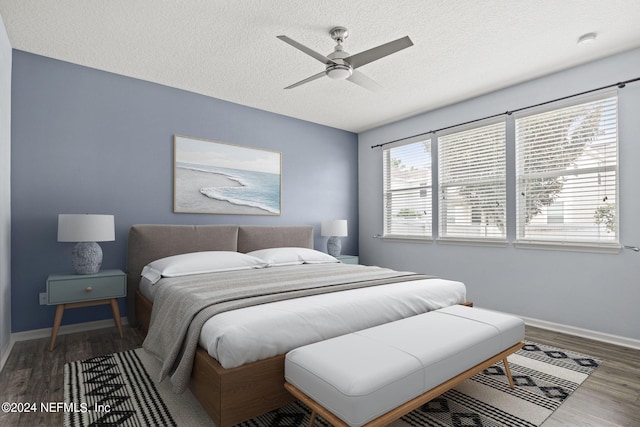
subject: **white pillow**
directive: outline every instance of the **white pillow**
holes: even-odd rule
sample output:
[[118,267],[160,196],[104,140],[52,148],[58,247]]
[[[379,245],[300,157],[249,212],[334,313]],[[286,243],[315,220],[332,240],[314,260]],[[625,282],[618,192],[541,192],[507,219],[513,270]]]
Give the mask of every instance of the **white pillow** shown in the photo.
[[305,264],[334,263],[340,262],[332,256],[322,252],[307,248],[293,247],[283,247],[279,248],[271,248],[253,251],[247,254],[262,259],[270,266],[280,266]]
[[189,253],[166,257],[154,261],[144,267],[141,275],[154,284],[162,277],[174,277],[197,274],[228,271],[252,269],[266,267],[267,263],[261,259],[243,253],[228,251],[204,251],[200,252]]

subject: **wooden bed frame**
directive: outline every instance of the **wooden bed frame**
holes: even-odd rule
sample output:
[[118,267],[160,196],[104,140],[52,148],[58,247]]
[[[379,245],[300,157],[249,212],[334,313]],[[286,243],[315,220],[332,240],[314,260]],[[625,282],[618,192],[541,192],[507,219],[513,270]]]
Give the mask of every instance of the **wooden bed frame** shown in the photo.
[[[133,225],[129,233],[127,261],[128,277],[128,308],[129,324],[139,324],[144,330],[148,329],[153,304],[137,290],[143,266],[156,259],[187,252],[214,250],[227,250],[245,252],[272,247],[302,247],[313,248],[313,226],[284,227],[217,225],[187,226],[176,225]],[[190,389],[217,427],[228,427],[281,407],[293,401],[293,396],[284,389],[284,354],[231,369],[225,369],[200,346],[197,351],[191,376]]]
[[[157,259],[188,252],[220,250],[246,252],[273,247],[300,247],[313,248],[313,226],[274,227],[268,226],[204,225],[133,225],[129,233],[127,260],[128,298],[127,316],[131,325],[140,325],[144,330],[148,330],[153,304],[138,291],[141,271],[145,265]],[[228,427],[281,407],[293,401],[293,396],[284,388],[284,354],[226,370],[200,346],[197,351],[191,376],[190,389],[217,427]]]
[[[225,369],[200,346],[197,350],[191,377],[190,389],[201,405],[218,427],[226,427],[234,425],[283,406],[295,400],[291,394],[284,389],[284,354],[231,369]],[[152,303],[139,292],[136,296],[136,312],[141,326],[144,330],[148,329]]]

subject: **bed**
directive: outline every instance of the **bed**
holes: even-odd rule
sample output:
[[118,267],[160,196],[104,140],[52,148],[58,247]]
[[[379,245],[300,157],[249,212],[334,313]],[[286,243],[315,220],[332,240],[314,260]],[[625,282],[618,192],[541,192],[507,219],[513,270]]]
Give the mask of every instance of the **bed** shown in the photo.
[[[150,294],[144,279],[141,287],[141,274],[145,266],[156,260],[170,256],[195,252],[218,251],[245,253],[271,248],[313,248],[313,226],[272,227],[266,226],[205,225],[134,225],[129,232],[127,260],[128,288],[128,308],[129,322],[148,331],[152,316],[154,294]],[[289,403],[293,398],[284,388],[284,347],[269,349],[272,353],[259,354],[247,360],[226,361],[224,354],[216,354],[207,344],[202,332],[189,369],[190,375],[188,386],[218,427],[231,426]],[[313,302],[307,304],[311,314],[312,308],[325,314],[335,302],[350,293],[356,296],[360,304],[367,304],[364,291],[374,304],[375,292],[369,292],[371,287],[332,292],[328,295],[304,296],[295,300],[285,300],[234,310],[214,316],[201,330],[205,331],[211,322],[221,324],[232,324],[249,317],[246,313],[257,310],[257,316],[262,316],[273,306],[273,312],[285,311],[305,304],[298,303],[306,298]],[[408,311],[436,309],[443,305],[465,303],[464,284],[434,278],[444,290],[434,301],[421,301],[421,308],[413,308],[413,304],[408,304]],[[272,267],[256,272],[262,275],[272,274],[276,269],[297,271],[298,266]],[[315,275],[325,267],[305,264],[299,268],[309,270]],[[389,285],[385,284],[374,287],[381,290],[386,287],[397,289],[414,284]],[[309,342],[321,340],[323,332],[317,337],[303,337]],[[330,269],[358,268],[331,264]],[[155,318],[162,317],[159,313],[160,302],[156,302]],[[392,313],[391,316],[406,317],[412,313]],[[408,289],[409,293],[413,295],[415,290]],[[287,305],[284,309],[276,304]],[[248,275],[255,272],[242,272]],[[223,273],[230,276],[236,273]],[[300,313],[292,315],[300,317]],[[369,311],[379,311],[375,308]]]

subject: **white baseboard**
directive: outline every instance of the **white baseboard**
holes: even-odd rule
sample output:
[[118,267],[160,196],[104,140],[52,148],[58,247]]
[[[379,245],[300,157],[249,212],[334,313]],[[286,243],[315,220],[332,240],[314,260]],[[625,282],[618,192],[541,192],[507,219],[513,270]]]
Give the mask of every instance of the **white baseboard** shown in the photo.
[[531,318],[521,316],[517,316],[525,321],[525,324],[530,326],[552,331],[580,337],[634,349],[640,350],[640,340],[600,332],[552,322]]
[[[58,335],[62,335],[99,329],[111,327],[115,327],[114,319],[106,319],[97,321],[87,322],[69,325],[62,325],[58,331]],[[10,336],[15,342],[50,337],[51,335],[52,328],[44,328],[42,329],[31,330],[27,331],[14,333]],[[123,326],[128,325],[128,317],[122,317],[121,320]]]
[[[634,349],[640,349],[640,340],[611,334],[604,333],[572,326],[527,317],[512,313],[503,313],[512,315],[522,319],[526,325],[552,331],[580,337],[606,343]],[[475,306],[490,311],[500,312],[501,311]]]
[[[1,373],[11,353],[16,342],[30,340],[34,339],[49,338],[51,335],[52,328],[44,328],[42,329],[31,330],[22,332],[12,333],[6,351],[2,353],[2,357],[0,359],[0,371]],[[61,326],[57,334],[60,335],[106,328],[115,326],[113,319],[102,320]],[[128,317],[122,317],[121,320],[122,326],[128,325]]]

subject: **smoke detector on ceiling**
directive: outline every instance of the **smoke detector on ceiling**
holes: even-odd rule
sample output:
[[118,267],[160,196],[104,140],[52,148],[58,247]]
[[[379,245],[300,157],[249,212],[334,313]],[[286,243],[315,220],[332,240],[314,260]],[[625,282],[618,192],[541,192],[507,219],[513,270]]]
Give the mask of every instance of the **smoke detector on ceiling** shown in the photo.
[[578,45],[589,45],[595,43],[597,36],[597,34],[592,32],[593,33],[588,33],[581,36],[577,41]]

